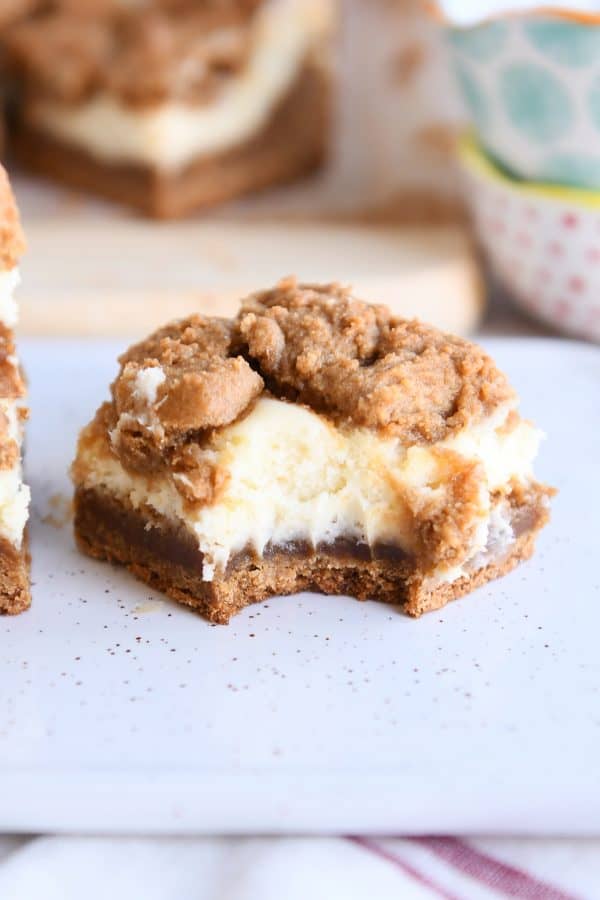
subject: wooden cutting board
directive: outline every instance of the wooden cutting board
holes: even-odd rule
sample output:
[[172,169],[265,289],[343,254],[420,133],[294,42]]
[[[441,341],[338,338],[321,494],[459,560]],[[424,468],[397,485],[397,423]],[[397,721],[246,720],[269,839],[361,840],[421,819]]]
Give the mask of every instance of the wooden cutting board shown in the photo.
[[240,298],[250,291],[273,285],[279,278],[292,274],[305,281],[340,281],[353,286],[358,297],[389,304],[399,315],[416,316],[452,332],[468,333],[477,326],[482,310],[482,281],[470,237],[461,226],[426,227],[236,223],[211,222],[158,224],[134,221],[97,221],[81,223],[47,219],[26,224],[29,247],[22,269],[20,333],[36,335],[142,335],[165,321],[195,312],[229,316],[236,311]]

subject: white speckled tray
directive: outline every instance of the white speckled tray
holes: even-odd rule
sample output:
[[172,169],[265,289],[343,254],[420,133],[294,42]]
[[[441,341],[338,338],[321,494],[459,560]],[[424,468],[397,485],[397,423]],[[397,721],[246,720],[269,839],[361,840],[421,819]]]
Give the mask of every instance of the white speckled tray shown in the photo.
[[81,558],[73,547],[69,526],[57,527],[61,511],[48,498],[68,490],[66,473],[77,431],[105,393],[119,347],[113,342],[24,341],[22,347],[31,382],[32,417],[28,442],[28,473],[34,490],[33,545],[34,606],[19,618],[0,620],[0,828],[11,830],[70,830],[172,832],[343,831],[380,832],[467,831],[585,833],[600,831],[600,793],[597,789],[600,752],[600,592],[598,566],[600,547],[600,350],[575,343],[526,339],[488,342],[523,394],[523,408],[550,433],[538,466],[541,475],[560,487],[552,525],[542,537],[536,558],[501,581],[416,622],[383,605],[307,595],[273,601],[244,611],[229,627],[216,627],[151,593],[121,571]]

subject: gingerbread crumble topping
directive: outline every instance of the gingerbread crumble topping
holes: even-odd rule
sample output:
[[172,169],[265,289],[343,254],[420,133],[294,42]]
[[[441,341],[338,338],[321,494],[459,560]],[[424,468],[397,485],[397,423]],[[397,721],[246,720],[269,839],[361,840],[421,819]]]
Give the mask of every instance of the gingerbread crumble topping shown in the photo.
[[178,476],[178,487],[191,501],[205,500],[219,489],[219,476],[201,460],[214,430],[233,423],[247,412],[260,393],[307,405],[341,425],[372,428],[387,436],[397,436],[405,445],[430,445],[489,415],[496,407],[515,396],[505,378],[479,347],[420,323],[397,318],[384,306],[373,306],[355,299],[348,289],[335,284],[319,286],[299,284],[288,278],[271,290],[248,297],[234,320],[194,316],[168,325],[129,349],[120,359],[121,369],[111,388],[113,401],[101,410],[101,424],[122,464],[135,471],[149,473],[166,469]]
[[[159,467],[166,453],[172,465],[188,471],[191,467],[191,451],[182,450],[182,442],[199,437],[200,433],[229,424],[239,417],[263,388],[263,381],[244,358],[231,352],[234,323],[222,319],[193,316],[183,321],[171,324],[153,334],[149,339],[131,348],[120,358],[121,370],[112,387],[115,417],[119,424],[113,435],[113,444],[125,462],[134,468],[147,470]],[[156,396],[153,403],[148,404],[140,393],[140,379],[155,376]]]
[[0,269],[9,270],[17,266],[25,250],[25,240],[15,199],[5,170],[0,164]]
[[411,513],[413,530],[416,538],[416,552],[424,566],[434,568],[442,562],[447,568],[458,565],[466,558],[478,524],[477,512],[479,508],[481,485],[485,477],[481,463],[471,460],[466,460],[453,450],[437,450],[436,456],[443,473],[446,490],[442,493],[420,491],[416,489],[408,489],[404,498]]
[[26,387],[23,374],[16,360],[16,350],[13,331],[0,322],[0,396],[4,399],[17,399],[23,397],[26,392]]
[[[6,437],[6,429],[3,421],[0,425],[2,435],[0,441],[0,471],[7,471],[13,469],[19,458],[19,448],[16,442],[12,439]],[[4,412],[1,416],[5,419]]]
[[397,436],[406,444],[439,442],[472,421],[485,417],[497,406],[515,396],[507,381],[480,347],[419,322],[396,318],[386,307],[367,304],[354,298],[349,289],[336,285],[298,285],[294,278],[282,282],[273,290],[254,295],[244,302],[238,318],[240,336],[246,343],[248,357],[253,360],[275,394],[295,400],[354,425],[380,429]]
[[117,3],[102,0],[91,4],[63,3],[9,29],[5,37],[9,62],[32,99],[40,97],[63,103],[77,104],[105,90],[131,106],[146,106],[170,99],[193,103],[210,102],[228,78],[242,70],[247,63],[252,43],[253,16],[263,0],[152,0],[130,11]]

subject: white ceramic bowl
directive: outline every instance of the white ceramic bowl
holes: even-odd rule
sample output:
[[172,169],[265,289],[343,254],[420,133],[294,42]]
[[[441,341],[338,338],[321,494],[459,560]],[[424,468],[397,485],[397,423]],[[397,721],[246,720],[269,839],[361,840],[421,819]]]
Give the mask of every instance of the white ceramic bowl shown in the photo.
[[460,146],[460,161],[466,184],[466,194],[478,237],[498,278],[518,303],[529,313],[565,332],[600,342],[600,192],[596,192],[519,182],[510,178],[492,163],[471,135],[463,137]]

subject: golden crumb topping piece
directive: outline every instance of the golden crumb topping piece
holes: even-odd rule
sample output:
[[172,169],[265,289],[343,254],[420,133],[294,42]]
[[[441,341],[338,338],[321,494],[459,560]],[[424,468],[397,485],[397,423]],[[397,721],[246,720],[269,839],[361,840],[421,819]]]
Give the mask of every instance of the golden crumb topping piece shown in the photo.
[[25,248],[25,240],[15,199],[5,170],[0,164],[0,269],[9,270],[17,266]]
[[231,351],[233,323],[223,319],[193,316],[185,320],[171,324],[151,335],[147,340],[132,347],[120,358],[121,370],[112,387],[115,415],[118,426],[114,433],[113,444],[129,465],[138,468],[154,468],[165,453],[173,454],[186,439],[235,421],[263,389],[263,381],[244,358]]
[[481,419],[515,395],[504,376],[481,347],[414,320],[404,320],[393,315],[387,307],[369,304],[354,298],[349,289],[336,285],[300,285],[293,278],[280,282],[275,289],[253,295],[244,302],[238,318],[238,331],[245,345],[244,351],[276,394],[308,405],[316,410],[360,426],[382,429],[401,438],[405,444],[438,442],[475,420]]

